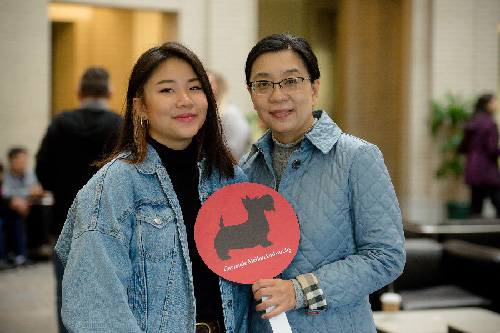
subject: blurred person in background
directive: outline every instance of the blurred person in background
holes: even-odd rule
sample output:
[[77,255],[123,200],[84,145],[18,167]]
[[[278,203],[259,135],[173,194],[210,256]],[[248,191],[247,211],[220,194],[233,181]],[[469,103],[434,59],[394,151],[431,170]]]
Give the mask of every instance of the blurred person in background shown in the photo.
[[250,146],[251,134],[251,127],[243,112],[235,105],[229,101],[227,82],[221,74],[214,72],[208,72],[209,79],[217,101],[219,114],[223,130],[223,134],[227,144],[235,160],[238,161],[248,150]]
[[7,269],[15,268],[15,266],[8,262],[7,253],[5,242],[3,222],[3,218],[8,208],[8,200],[3,198],[2,191],[2,186],[4,169],[3,164],[0,163],[0,271]]
[[23,147],[14,147],[9,150],[8,155],[8,161],[9,167],[3,176],[2,189],[2,196],[7,202],[7,208],[3,219],[7,252],[11,249],[14,254],[13,264],[17,266],[24,265],[30,265],[34,263],[27,258],[28,252],[28,247],[26,238],[25,221],[29,214],[32,204],[41,199],[44,194],[44,190],[40,185],[35,175],[34,170],[28,167],[28,160],[27,149]]
[[[70,206],[77,193],[98,169],[93,163],[98,161],[113,150],[118,140],[121,131],[122,121],[122,116],[108,108],[113,91],[107,70],[100,67],[90,67],[85,70],[81,77],[77,91],[79,105],[76,109],[63,112],[53,119],[43,139],[36,157],[36,174],[44,189],[52,191],[54,198],[54,204],[52,210],[52,220],[48,229],[54,245],[63,227]],[[53,260],[56,274],[58,303],[59,326],[61,332],[66,332],[60,317],[63,268],[57,256],[53,254]]]
[[472,117],[467,122],[464,127],[464,135],[459,147],[459,152],[466,154],[465,179],[465,183],[470,186],[471,191],[470,212],[470,218],[477,218],[481,217],[483,208],[483,203],[486,198],[490,198],[496,210],[496,217],[500,219],[500,174],[498,166],[498,159],[500,155],[500,150],[498,146],[499,138],[498,129],[494,117],[498,107],[497,97],[492,94],[484,94],[478,97]]

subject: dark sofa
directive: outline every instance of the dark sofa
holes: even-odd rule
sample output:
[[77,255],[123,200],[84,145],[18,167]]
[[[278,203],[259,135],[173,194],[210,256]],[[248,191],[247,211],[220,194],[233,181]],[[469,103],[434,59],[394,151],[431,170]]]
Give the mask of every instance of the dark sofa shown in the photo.
[[[456,239],[448,239],[440,241],[429,238],[408,238],[406,244],[407,260],[403,274],[390,287],[402,295],[402,310],[409,310],[469,306],[477,306],[487,308],[499,312],[500,308],[500,248],[477,244],[467,241]],[[389,288],[385,288],[372,296],[374,308],[376,310],[376,297]]]

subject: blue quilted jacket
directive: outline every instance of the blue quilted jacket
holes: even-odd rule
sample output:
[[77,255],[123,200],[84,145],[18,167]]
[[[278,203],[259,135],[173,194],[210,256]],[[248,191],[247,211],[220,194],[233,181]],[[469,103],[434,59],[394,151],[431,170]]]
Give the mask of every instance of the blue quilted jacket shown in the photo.
[[[314,128],[306,134],[300,148],[292,153],[285,170],[278,191],[292,204],[299,221],[301,235],[297,255],[279,278],[290,279],[305,273],[313,273],[317,278],[326,298],[328,310],[318,315],[308,315],[305,308],[288,311],[287,318],[294,332],[376,332],[369,299],[369,294],[392,282],[402,273],[405,261],[404,240],[400,208],[380,150],[374,145],[342,132],[324,111],[314,111],[314,116],[319,119]],[[274,188],[276,183],[271,162],[272,137],[269,130],[252,146],[252,150],[240,160],[240,164],[250,181]],[[251,308],[251,332],[272,332],[269,322],[260,318],[262,314],[255,312],[255,302]]]

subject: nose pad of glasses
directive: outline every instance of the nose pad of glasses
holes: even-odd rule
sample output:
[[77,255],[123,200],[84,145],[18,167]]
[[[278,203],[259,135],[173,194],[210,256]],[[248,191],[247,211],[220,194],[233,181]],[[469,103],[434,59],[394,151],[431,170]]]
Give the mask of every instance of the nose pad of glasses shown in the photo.
[[270,97],[278,95],[279,96],[288,96],[287,92],[284,90],[282,84],[281,86],[281,82],[279,83],[275,83],[271,92]]

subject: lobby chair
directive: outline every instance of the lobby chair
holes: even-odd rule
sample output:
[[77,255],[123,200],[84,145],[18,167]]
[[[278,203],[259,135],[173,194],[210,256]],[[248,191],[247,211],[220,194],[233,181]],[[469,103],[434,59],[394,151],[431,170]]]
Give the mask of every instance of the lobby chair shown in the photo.
[[[433,239],[421,238],[406,239],[406,248],[407,260],[403,274],[394,282],[393,286],[395,291],[401,294],[402,298],[401,310],[414,310],[438,308],[463,307],[490,307],[492,303],[491,299],[475,292],[475,286],[468,283],[476,283],[455,278],[469,271],[457,248],[464,246],[454,241],[448,241],[443,244]],[[475,254],[470,256],[476,258]],[[454,269],[450,270],[451,265]]]

